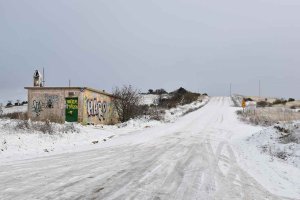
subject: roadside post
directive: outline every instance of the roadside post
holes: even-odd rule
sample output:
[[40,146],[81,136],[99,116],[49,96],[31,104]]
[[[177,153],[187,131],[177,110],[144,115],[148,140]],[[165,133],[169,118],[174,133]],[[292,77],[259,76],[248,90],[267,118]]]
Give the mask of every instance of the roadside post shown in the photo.
[[253,112],[255,116],[256,112],[257,104],[255,101],[249,101],[247,102],[246,103],[246,109],[245,107],[246,112]]
[[245,112],[246,102],[244,98],[242,101],[243,112]]

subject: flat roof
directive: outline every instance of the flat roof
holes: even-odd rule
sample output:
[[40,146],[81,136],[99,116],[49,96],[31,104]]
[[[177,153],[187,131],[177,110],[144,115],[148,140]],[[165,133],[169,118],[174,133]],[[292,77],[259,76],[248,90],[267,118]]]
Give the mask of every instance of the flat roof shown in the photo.
[[25,87],[25,89],[30,90],[48,90],[52,89],[57,90],[87,90],[97,93],[113,97],[115,97],[111,94],[107,93],[104,91],[99,90],[87,87]]

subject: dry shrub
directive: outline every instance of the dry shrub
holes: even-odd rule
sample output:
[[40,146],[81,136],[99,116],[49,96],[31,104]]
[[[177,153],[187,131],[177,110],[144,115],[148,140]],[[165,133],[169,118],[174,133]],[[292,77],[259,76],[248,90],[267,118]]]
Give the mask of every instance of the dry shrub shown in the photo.
[[187,93],[183,95],[183,100],[182,105],[189,104],[193,102],[198,100],[200,96],[200,94],[196,93]]
[[51,122],[63,124],[65,121],[65,120],[60,117],[56,115],[52,115],[54,114],[50,115],[47,117],[47,120]]
[[157,109],[158,108],[154,109],[150,109],[152,110],[147,114],[150,116],[150,119],[160,121],[164,120],[164,118],[165,110],[161,109]]
[[282,104],[284,105],[288,102],[286,100],[282,99],[276,99],[273,103],[273,105]]
[[55,135],[53,134],[72,133],[78,133],[81,131],[77,128],[76,128],[74,124],[72,123],[61,124],[53,123],[48,120],[44,122],[33,122],[29,120],[17,120],[17,122],[15,123],[8,123],[3,125],[2,128],[9,130],[14,130],[10,133],[17,133],[20,131],[24,131],[29,133],[40,132],[44,134]]
[[241,118],[242,120],[247,121],[253,124],[258,125],[264,125],[269,126],[274,124],[280,121],[284,122],[288,122],[298,120],[300,120],[300,114],[299,112],[295,112],[291,110],[282,108],[258,108],[254,111],[247,111],[243,112],[241,111],[237,111],[237,113]]
[[231,96],[231,99],[234,105],[232,106],[237,107],[241,107],[241,98],[237,96]]
[[279,138],[281,143],[287,144],[290,143],[294,143],[298,144],[300,143],[300,139],[298,135],[297,137],[297,135],[293,133],[289,133],[289,134],[283,136]]
[[54,132],[54,128],[48,119],[46,122],[45,120],[45,122],[41,124],[36,124],[38,125],[36,130],[37,130],[45,134],[53,134]]
[[16,130],[28,130],[42,132],[44,134],[53,134],[55,132],[54,127],[49,120],[48,120],[44,122],[33,122],[26,120],[19,120],[14,128]]
[[28,116],[27,112],[15,112],[13,113],[9,113],[0,115],[0,118],[17,119],[18,120],[28,120]]
[[167,99],[160,99],[159,103],[159,107],[168,108],[173,108],[179,105],[184,105],[189,104],[193,102],[198,100],[201,95],[197,93],[186,92],[184,93],[173,93],[171,98]]
[[272,105],[272,104],[266,101],[260,101],[258,102],[257,103],[257,107],[271,107]]
[[141,110],[139,107],[139,105],[141,97],[138,90],[133,88],[131,85],[125,85],[121,88],[117,87],[114,89],[113,94],[115,98],[113,98],[114,109],[115,109],[118,115],[121,122],[123,122],[127,121],[132,118],[134,118],[140,115],[141,115]]
[[18,120],[17,126],[16,124],[15,130],[21,130],[19,129],[23,130],[30,129],[31,126],[28,120],[20,120],[19,122]]

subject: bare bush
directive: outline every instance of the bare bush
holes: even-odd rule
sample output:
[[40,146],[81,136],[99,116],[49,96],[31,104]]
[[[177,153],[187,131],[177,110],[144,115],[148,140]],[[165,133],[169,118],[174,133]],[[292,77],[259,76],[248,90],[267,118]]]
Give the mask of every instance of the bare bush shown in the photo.
[[160,121],[164,120],[165,110],[157,107],[151,107],[148,112],[147,114],[150,116],[150,119]]
[[187,93],[183,96],[183,100],[182,102],[183,106],[185,104],[189,104],[197,100],[198,100],[198,99],[200,96],[200,94],[196,93]]
[[68,123],[70,124],[66,124],[62,126],[59,130],[59,132],[66,133],[79,133],[80,131],[79,129],[75,127],[73,123]]
[[45,134],[48,133],[48,134],[52,134],[54,133],[54,129],[50,121],[48,120],[46,121],[42,124],[40,125],[39,130],[40,131]]
[[17,119],[18,120],[28,120],[28,116],[27,112],[15,112],[13,113],[9,113],[0,115],[0,118]]
[[272,104],[266,101],[260,101],[258,102],[257,103],[257,107],[271,107],[272,105]]
[[285,105],[287,102],[287,100],[281,99],[276,99],[273,103],[273,105],[281,104]]
[[7,130],[12,134],[20,132],[33,133],[39,132],[45,134],[49,134],[51,135],[65,133],[79,133],[80,131],[73,123],[61,124],[53,123],[48,120],[44,122],[33,122],[29,120],[9,120],[9,122],[2,125],[1,129],[2,128]]
[[113,99],[113,103],[120,120],[122,122],[128,121],[129,119],[134,118],[141,114],[141,109],[139,109],[139,104],[141,97],[138,90],[133,88],[131,85],[127,86],[128,85],[125,85],[121,88],[116,87],[113,91],[113,95],[116,97]]
[[275,155],[274,156],[278,158],[283,160],[287,160],[290,155],[286,152],[284,151],[278,151],[280,152],[275,152]]
[[243,112],[241,111],[237,111],[237,113],[243,121],[247,121],[251,123],[256,125],[260,125],[269,126],[281,121],[284,122],[288,122],[298,120],[300,120],[300,113],[291,111],[292,110],[281,108],[257,108],[254,112],[252,111],[247,111]]
[[289,133],[289,134],[282,136],[279,138],[281,143],[287,144],[290,143],[294,143],[299,144],[300,142],[300,138],[297,137],[296,134],[292,133]]
[[188,91],[183,88],[179,88],[179,89],[171,93],[171,98],[166,99],[162,99],[160,96],[159,102],[159,106],[165,108],[173,108],[179,105],[183,105],[192,103],[193,102],[198,100],[201,95],[198,93],[193,93]]
[[15,128],[16,130],[20,129],[23,130],[30,129],[30,124],[28,120],[22,120],[18,121],[18,122]]
[[232,106],[237,107],[241,107],[241,103],[242,99],[240,96],[231,96],[231,99],[234,105]]

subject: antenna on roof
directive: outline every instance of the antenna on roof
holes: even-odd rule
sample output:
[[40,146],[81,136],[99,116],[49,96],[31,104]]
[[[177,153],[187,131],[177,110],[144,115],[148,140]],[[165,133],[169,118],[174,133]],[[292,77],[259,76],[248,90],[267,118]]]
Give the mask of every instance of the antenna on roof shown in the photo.
[[42,84],[44,88],[45,86],[45,75],[44,66],[43,68],[43,79],[42,83],[44,84]]

